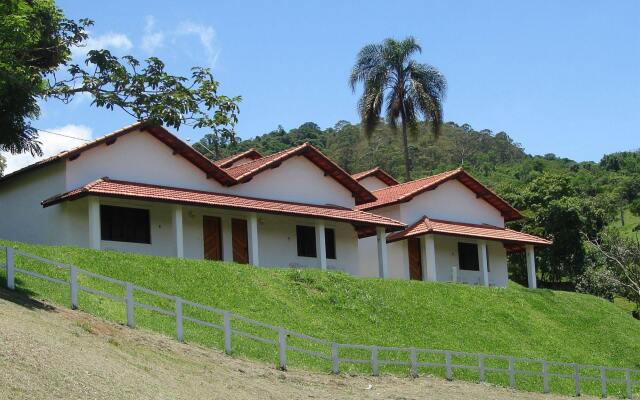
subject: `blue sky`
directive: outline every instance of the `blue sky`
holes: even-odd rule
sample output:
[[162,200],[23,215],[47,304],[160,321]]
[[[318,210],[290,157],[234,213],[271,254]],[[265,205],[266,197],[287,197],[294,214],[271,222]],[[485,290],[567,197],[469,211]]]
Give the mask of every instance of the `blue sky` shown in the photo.
[[[279,124],[289,129],[311,120],[326,128],[342,119],[357,122],[356,107],[357,98],[347,86],[347,78],[357,52],[363,45],[390,37],[416,36],[424,50],[416,59],[437,66],[448,79],[449,89],[444,107],[445,120],[471,124],[475,128],[506,132],[533,154],[553,153],[579,160],[599,160],[604,153],[640,148],[640,1],[393,1],[260,1],[256,2],[202,1],[119,1],[97,2],[65,0],[57,3],[70,18],[90,17],[95,21],[89,46],[106,47],[118,55],[132,54],[140,58],[155,55],[166,61],[170,72],[187,75],[192,65],[211,66],[224,94],[242,96],[240,120],[236,130],[243,139],[274,130]],[[124,112],[90,108],[88,98],[80,98],[72,104],[44,103],[42,117],[35,126],[85,137],[96,137],[132,122]],[[80,144],[43,134],[43,139],[57,141],[51,149]],[[188,128],[179,131],[181,137],[196,140],[203,134]]]

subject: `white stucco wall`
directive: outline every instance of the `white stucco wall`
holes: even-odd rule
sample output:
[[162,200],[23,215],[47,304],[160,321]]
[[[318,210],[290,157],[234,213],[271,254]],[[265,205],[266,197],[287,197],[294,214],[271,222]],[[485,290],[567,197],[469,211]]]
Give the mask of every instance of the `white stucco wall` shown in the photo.
[[[370,277],[379,277],[379,268],[377,248],[377,239],[374,235],[373,237],[363,238],[358,241],[358,272],[354,275]],[[399,279],[409,279],[408,260],[408,253],[406,240],[387,244],[388,248],[388,273],[390,278]]]
[[[258,225],[260,266],[291,267],[319,267],[320,263],[319,258],[297,257],[296,225],[314,226],[314,219],[292,217],[267,214],[258,214]],[[108,241],[101,241],[101,248],[104,249],[164,256],[176,256],[176,245],[171,216],[173,205],[138,201],[101,198],[99,204],[148,209],[150,213],[151,244],[144,244]],[[220,217],[223,225],[233,218],[247,219],[249,215],[245,212],[199,207],[183,207],[184,256],[188,258],[200,259],[204,257],[202,216],[211,216]],[[327,259],[328,269],[339,270],[353,274],[357,273],[357,234],[351,225],[332,221],[325,221],[326,228],[334,228],[336,235],[336,259]],[[59,207],[73,227],[74,234],[69,240],[69,244],[88,247],[88,199],[82,199],[50,207],[52,209]],[[224,242],[231,239],[223,233],[223,253],[227,250],[227,255],[231,259],[230,245]]]
[[229,187],[229,191],[236,194],[264,198],[316,204],[329,204],[352,207],[356,204],[351,192],[330,176],[325,176],[323,171],[302,155],[285,160],[278,168],[266,170],[255,176],[249,182]]
[[[458,242],[471,243],[480,243],[476,240],[467,238],[439,235],[435,235],[436,261],[436,276],[438,281],[451,281],[452,277],[452,267],[457,267],[458,281],[471,284],[481,284],[481,279],[480,271],[468,271],[459,269]],[[506,250],[501,242],[491,241],[487,241],[487,248],[489,267],[489,282],[490,286],[506,287],[508,282],[507,259]]]
[[333,204],[352,207],[355,203],[350,191],[329,176],[324,176],[324,172],[304,157],[295,157],[283,162],[279,167],[262,172],[246,183],[228,187],[221,185],[214,179],[206,179],[205,173],[179,155],[173,155],[173,150],[146,132],[131,132],[121,137],[114,143],[108,146],[104,144],[84,152],[77,159],[67,162],[67,190],[73,189],[105,176],[115,179],[224,193],[229,193],[271,199],[318,204]]
[[[100,204],[134,208],[147,209],[150,213],[151,244],[120,242],[100,240],[102,250],[112,250],[162,256],[175,256],[176,248],[171,217],[171,205],[159,203],[154,203],[112,198],[100,198]],[[68,243],[75,246],[88,247],[89,243],[88,204],[88,198],[82,198],[77,200],[63,203],[49,207],[49,209],[60,208],[64,214],[69,228]]]
[[36,169],[0,182],[0,238],[31,243],[54,244],[64,244],[68,230],[64,228],[66,222],[60,208],[51,208],[43,209],[40,202],[54,195],[65,191],[65,163],[61,161],[44,168]]
[[408,202],[401,204],[401,221],[411,225],[425,215],[431,218],[460,222],[479,224],[487,224],[504,227],[504,220],[499,211],[485,201],[476,197],[475,193],[456,180],[452,180],[444,183],[433,190],[425,192],[415,197]]
[[179,155],[173,155],[173,150],[147,132],[137,131],[118,138],[116,142],[110,145],[103,144],[83,152],[78,158],[72,161],[67,161],[67,190],[75,189],[101,177],[138,182],[218,192],[223,191],[224,187],[214,179],[206,179],[206,174],[201,170]]
[[[454,266],[458,269],[457,276],[458,281],[471,284],[481,284],[480,271],[469,271],[459,270],[458,242],[473,243],[479,243],[475,240],[450,236],[436,235],[435,240],[436,262],[436,280],[441,281],[452,281],[452,270]],[[506,287],[508,280],[506,251],[501,242],[487,241],[489,268],[489,282],[490,286]],[[389,271],[390,278],[409,279],[408,245],[406,240],[388,243]],[[377,246],[375,237],[360,239],[358,243],[359,267],[356,275],[374,277],[378,276]]]
[[[379,275],[377,244],[377,238],[375,236],[367,238],[363,238],[358,241],[358,271],[357,275],[361,276],[378,277]],[[388,271],[390,277],[399,278],[405,278],[404,266],[409,264],[406,253],[402,251],[401,246],[388,245],[388,258],[389,264]],[[401,221],[401,210],[399,205],[368,211],[386,217]],[[406,276],[408,277],[408,271]]]
[[370,191],[372,191],[388,187],[388,185],[376,177],[374,176],[369,176],[365,178],[358,181],[363,186]]
[[[314,226],[315,221],[311,219],[263,215],[258,217],[259,225],[258,231],[260,238],[260,261],[263,266],[313,267],[320,268],[320,258],[298,257],[297,252],[296,225]],[[331,270],[338,270],[354,274],[357,269],[357,235],[351,224],[338,223],[331,221],[325,221],[325,228],[334,228],[336,237],[336,259],[327,259],[327,268]]]

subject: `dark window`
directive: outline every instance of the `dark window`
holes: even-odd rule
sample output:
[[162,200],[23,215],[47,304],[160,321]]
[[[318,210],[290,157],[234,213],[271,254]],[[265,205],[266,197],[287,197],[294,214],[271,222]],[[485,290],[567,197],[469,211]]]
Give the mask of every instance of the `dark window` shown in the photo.
[[458,245],[459,262],[459,266],[460,270],[479,271],[479,267],[478,250],[477,244],[471,243],[465,243],[459,242]]
[[149,210],[143,209],[121,207],[101,205],[100,209],[101,227],[101,236],[102,240],[150,244],[150,221]]
[[335,230],[330,228],[325,228],[325,236],[326,254],[326,258],[331,259],[336,259],[336,249],[335,234]]
[[297,248],[298,256],[305,257],[317,257],[316,246],[315,228],[307,226],[296,226],[297,242]]

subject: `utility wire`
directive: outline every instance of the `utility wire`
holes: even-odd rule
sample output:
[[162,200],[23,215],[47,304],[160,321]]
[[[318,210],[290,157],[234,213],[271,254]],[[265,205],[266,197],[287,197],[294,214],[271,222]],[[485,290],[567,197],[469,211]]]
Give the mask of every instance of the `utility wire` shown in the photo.
[[69,138],[78,140],[86,142],[90,142],[93,140],[86,139],[68,135],[63,134],[42,129],[36,128],[39,132],[43,132],[59,136]]
[[[51,134],[63,137],[74,139],[86,142],[91,142],[92,140],[77,137],[69,135],[62,134],[57,132],[54,132],[42,129],[36,128],[39,132],[42,132]],[[216,154],[211,150],[202,144],[198,143],[201,147],[214,157],[216,157]]]

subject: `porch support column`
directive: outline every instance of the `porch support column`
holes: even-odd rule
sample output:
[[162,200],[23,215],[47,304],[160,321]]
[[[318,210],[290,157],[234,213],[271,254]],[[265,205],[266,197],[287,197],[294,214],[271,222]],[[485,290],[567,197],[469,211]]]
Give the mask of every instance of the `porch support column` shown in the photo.
[[535,260],[534,245],[525,245],[526,253],[527,272],[528,280],[528,284],[529,288],[533,289],[537,289],[537,282],[536,273]]
[[174,205],[172,209],[172,222],[173,228],[174,238],[176,245],[176,257],[181,258],[185,257],[184,256],[183,218],[182,206],[178,205]]
[[383,227],[376,227],[377,245],[378,252],[379,272],[379,277],[384,279],[388,278],[388,253],[385,228]]
[[433,235],[429,234],[422,236],[421,240],[422,248],[422,255],[423,265],[422,263],[423,271],[423,280],[430,281],[437,281],[436,272],[435,240]]
[[91,196],[88,199],[88,214],[89,236],[89,246],[90,248],[99,250],[101,246],[101,232],[100,211],[100,207],[99,198]]
[[489,285],[488,265],[487,252],[487,246],[486,241],[478,241],[478,255],[481,278],[481,284],[486,287],[490,286]]
[[258,219],[256,213],[250,213],[248,217],[248,234],[249,256],[249,263],[256,266],[259,266],[259,250],[258,227]]
[[233,262],[233,248],[232,237],[231,218],[228,216],[224,216],[221,218],[222,242],[222,251],[223,261],[229,262]]
[[327,269],[326,246],[325,235],[325,226],[324,221],[320,220],[316,220],[315,228],[316,236],[316,249],[317,255],[320,261],[320,266],[321,270],[326,271]]

